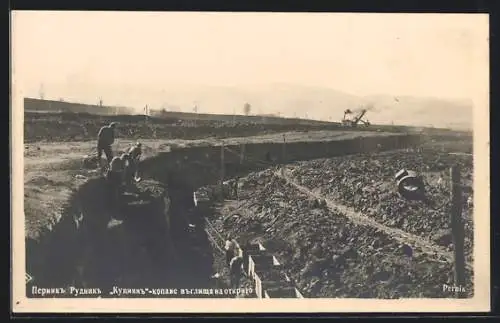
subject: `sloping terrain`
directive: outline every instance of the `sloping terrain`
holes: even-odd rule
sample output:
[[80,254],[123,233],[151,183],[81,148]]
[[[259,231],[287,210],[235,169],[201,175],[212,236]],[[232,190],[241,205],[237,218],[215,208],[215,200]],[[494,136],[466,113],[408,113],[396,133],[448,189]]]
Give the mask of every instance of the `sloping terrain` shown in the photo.
[[[430,172],[435,171],[433,153],[420,157],[402,156],[388,152],[388,160],[374,155],[311,161],[292,165],[286,179],[281,178],[272,170],[256,175],[250,175],[243,189],[245,204],[236,212],[223,208],[219,211],[222,216],[231,216],[223,223],[216,223],[218,230],[238,233],[250,239],[264,239],[267,249],[279,256],[289,269],[290,275],[307,297],[448,297],[442,290],[442,284],[451,282],[451,268],[448,251],[438,248],[434,255],[425,246],[414,245],[415,239],[395,238],[389,228],[398,228],[427,239],[427,235],[442,234],[425,227],[427,217],[434,217],[430,224],[445,230],[440,213],[423,212],[419,221],[410,211],[408,228],[400,223],[398,210],[417,210],[418,206],[408,207],[389,194],[388,205],[401,207],[390,213],[396,222],[386,222],[370,210],[355,208],[360,201],[349,202],[348,192],[358,183],[369,188],[372,180],[382,182],[386,190],[390,190],[389,183],[398,167],[430,166]],[[26,119],[25,131],[27,143],[25,148],[25,211],[27,236],[35,241],[41,229],[61,220],[65,204],[89,177],[96,177],[95,170],[82,169],[82,157],[93,150],[95,137],[99,127],[114,118],[73,114],[37,115]],[[232,132],[223,127],[217,128],[212,125],[191,127],[169,125],[166,120],[151,119],[149,124],[137,116],[117,116],[121,123],[115,151],[119,152],[138,139],[143,142],[146,156],[151,157],[174,146],[214,145],[219,140],[207,137],[227,138],[225,143],[262,142],[281,142],[286,127],[249,126],[249,132],[241,131],[241,127]],[[286,134],[288,141],[318,141],[347,139],[360,136],[384,135],[384,132],[356,131],[312,131],[308,128]],[[348,207],[382,223],[383,227],[354,222],[343,210],[331,207],[332,203],[340,201]],[[322,194],[329,199],[329,203],[318,205],[307,190]],[[189,260],[185,262],[190,269],[208,265],[208,260]],[[327,190],[333,177],[336,186],[348,193],[338,196]],[[384,190],[364,194],[373,200]],[[375,162],[379,159],[384,163],[393,163],[386,170]],[[174,212],[182,216],[186,213],[182,206]],[[301,191],[293,183],[302,185],[307,191]],[[251,133],[258,133],[255,137],[243,137]],[[184,253],[189,255],[192,250],[188,247]],[[57,140],[61,141],[49,143],[39,142]],[[470,165],[464,162],[464,170]],[[228,138],[237,134],[239,138]],[[340,173],[348,176],[336,177]],[[65,222],[70,226],[71,218]],[[408,255],[408,247],[413,253]]]
[[147,117],[139,115],[93,115],[85,113],[39,113],[25,112],[24,119],[24,143],[41,142],[53,142],[84,141],[95,140],[100,127],[114,121],[120,123],[116,133],[119,138],[136,139],[198,140],[207,138],[226,139],[237,137],[260,136],[288,132],[303,133],[323,131],[349,132],[356,135],[379,133],[416,133],[434,136],[453,138],[462,137],[467,138],[471,136],[470,130],[459,132],[446,129],[383,125],[372,125],[368,127],[361,126],[354,129],[346,128],[337,123],[310,124],[304,123],[266,123],[261,121],[239,122],[208,120],[199,120],[176,118]]
[[[100,127],[108,124],[113,121],[118,122],[117,135],[122,138],[151,139],[186,139],[190,140],[214,137],[221,138],[242,137],[285,132],[290,131],[331,130],[343,130],[337,125],[277,124],[268,124],[251,122],[243,123],[237,123],[208,120],[186,120],[174,118],[162,118],[148,117],[137,115],[127,115],[107,116],[93,115],[82,113],[31,113],[25,112],[24,137],[24,142],[53,141],[80,141],[95,140]],[[369,131],[371,129],[360,129]]]
[[[453,269],[445,254],[432,255],[421,248],[395,239],[386,232],[370,225],[355,223],[344,214],[319,203],[308,195],[298,190],[283,179],[276,176],[272,169],[249,176],[244,181],[241,190],[241,202],[220,208],[221,216],[213,220],[219,231],[233,233],[239,241],[260,241],[269,250],[274,253],[287,269],[289,274],[306,297],[398,298],[403,297],[452,297],[449,293],[443,291],[442,284],[450,284],[453,280]],[[471,292],[471,279],[467,285]]]
[[[466,202],[472,195],[472,156],[465,154],[451,154],[431,145],[419,151],[396,151],[367,155],[355,155],[299,162],[286,166],[284,178],[278,168],[252,174],[241,180],[240,202],[226,202],[219,208],[220,216],[213,219],[220,231],[233,233],[242,241],[262,242],[266,248],[277,254],[303,293],[309,297],[367,297],[388,298],[411,297],[452,297],[449,292],[443,291],[442,284],[452,284],[453,278],[451,235],[449,224],[450,195],[449,190],[449,165],[458,164],[462,170],[464,194],[463,216],[465,224],[465,243],[467,263],[468,297],[473,294],[472,252],[473,234],[472,209]],[[396,193],[394,176],[402,168],[419,171],[424,175],[429,202],[406,200]]]
[[[466,244],[467,257],[472,258],[473,235],[472,210],[465,201],[473,194],[472,181],[473,177],[472,156],[466,155],[456,155],[434,150],[425,150],[420,153],[402,151],[383,153],[376,155],[369,155],[345,156],[341,158],[322,159],[309,162],[305,162],[292,166],[289,173],[291,178],[298,183],[316,192],[320,195],[333,200],[368,215],[377,221],[391,227],[399,228],[403,230],[420,236],[446,248],[451,244],[450,221],[449,214],[451,206],[450,197],[450,180],[449,167],[455,164],[461,165],[463,180],[463,215],[467,229]],[[403,198],[397,193],[394,176],[401,169],[415,170],[423,174],[426,185],[426,191],[429,201],[410,201]]]
[[[87,177],[97,176],[97,169],[87,169],[83,167],[83,159],[85,155],[92,154],[95,150],[95,140],[84,141],[42,142],[26,143],[24,151],[24,193],[26,232],[27,236],[36,235],[38,230],[52,221],[56,221],[65,202],[73,191],[77,190]],[[384,136],[382,132],[368,132],[360,133],[353,131],[312,131],[310,132],[289,132],[281,134],[264,134],[250,137],[228,138],[224,140],[227,145],[246,143],[281,143],[283,139],[282,134],[286,135],[287,142],[308,141],[337,140],[349,139],[360,136]],[[144,158],[152,157],[161,152],[169,151],[173,147],[211,146],[218,143],[217,139],[205,138],[197,140],[167,139],[144,139],[141,135],[139,139],[143,145],[143,154]],[[134,144],[134,139],[126,135],[117,138],[112,150],[117,154],[124,151]],[[51,131],[59,134],[66,139],[63,128],[55,128]]]

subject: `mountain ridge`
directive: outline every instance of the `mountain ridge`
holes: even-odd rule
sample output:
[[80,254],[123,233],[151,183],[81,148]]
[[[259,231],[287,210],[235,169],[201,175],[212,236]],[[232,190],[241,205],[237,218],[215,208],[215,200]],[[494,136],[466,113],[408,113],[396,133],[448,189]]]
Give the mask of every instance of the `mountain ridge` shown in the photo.
[[[353,110],[369,105],[373,106],[365,116],[370,122],[380,124],[394,124],[472,129],[472,117],[473,105],[471,100],[461,99],[456,100],[428,97],[422,97],[405,95],[399,96],[384,94],[361,96],[322,86],[305,85],[278,82],[260,85],[188,85],[178,84],[161,86],[148,86],[118,85],[106,86],[94,84],[84,85],[86,93],[106,93],[102,100],[108,105],[129,106],[139,111],[147,104],[151,109],[163,109],[174,111],[193,112],[196,105],[198,113],[231,114],[243,114],[243,107],[246,102],[251,104],[250,114],[274,114],[286,117],[297,117],[328,121],[338,121],[342,119],[344,110],[349,109]],[[59,93],[70,101],[83,101],[77,91],[67,86]],[[91,104],[96,102],[81,102]]]

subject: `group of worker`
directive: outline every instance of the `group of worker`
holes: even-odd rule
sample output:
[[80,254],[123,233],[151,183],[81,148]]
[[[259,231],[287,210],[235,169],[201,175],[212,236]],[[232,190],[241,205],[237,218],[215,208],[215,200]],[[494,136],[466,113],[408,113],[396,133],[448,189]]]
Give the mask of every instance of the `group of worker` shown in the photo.
[[[139,161],[142,154],[142,145],[138,142],[127,150],[128,151],[118,156],[113,156],[112,146],[115,141],[116,122],[113,122],[108,125],[101,128],[98,134],[97,147],[97,161],[101,164],[101,158],[104,152],[107,163],[107,171],[105,175],[112,187],[114,193],[121,194],[122,188],[131,184],[134,179],[137,180],[137,176]],[[241,277],[243,270],[243,251],[235,239],[231,236],[227,236],[225,246],[226,258],[226,262],[229,268],[231,285],[232,288],[239,288]],[[238,179],[230,182],[229,187],[232,195],[238,197]]]
[[121,194],[122,188],[125,186],[129,186],[135,179],[137,182],[137,175],[140,158],[142,154],[142,144],[138,142],[127,150],[128,151],[118,156],[113,156],[112,146],[115,141],[116,122],[113,122],[108,125],[101,128],[98,134],[97,147],[97,159],[98,163],[101,163],[101,158],[104,152],[106,159],[107,171],[105,175],[115,192]]

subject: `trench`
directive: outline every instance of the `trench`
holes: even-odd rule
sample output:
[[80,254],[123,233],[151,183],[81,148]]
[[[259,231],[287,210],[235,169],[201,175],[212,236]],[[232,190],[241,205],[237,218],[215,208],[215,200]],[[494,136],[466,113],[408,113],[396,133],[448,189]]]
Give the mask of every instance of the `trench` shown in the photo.
[[[160,288],[171,289],[208,288],[213,287],[214,259],[218,257],[204,229],[204,218],[212,211],[195,208],[192,193],[200,187],[218,183],[222,173],[224,179],[241,176],[287,162],[337,156],[347,154],[412,147],[421,144],[421,138],[416,135],[368,137],[340,141],[299,143],[290,143],[284,148],[282,144],[271,143],[240,146],[218,146],[177,149],[167,153],[161,153],[142,162],[143,180],[124,197],[118,205],[112,204],[107,184],[103,178],[91,178],[73,195],[64,210],[60,221],[41,234],[39,239],[26,239],[26,270],[32,279],[27,283],[27,297],[34,297],[32,287],[66,288],[65,292],[53,297],[77,296],[82,297],[93,297],[97,295],[68,295],[69,287],[100,288],[100,297],[179,297],[178,293],[159,294],[151,291]],[[113,287],[136,290],[130,294],[120,295],[113,292]]]
[[[110,203],[111,199],[106,181],[100,178],[93,178],[86,182],[72,198],[59,222],[44,232],[36,239],[26,239],[26,270],[33,280],[27,284],[27,295],[33,297],[44,295],[33,295],[33,286],[44,288],[64,288],[65,292],[53,297],[86,297],[90,295],[71,293],[71,290],[82,288],[92,289],[100,288],[99,297],[166,297],[175,295],[156,289],[195,288],[209,288],[211,283],[212,263],[210,245],[204,235],[202,226],[195,231],[190,230],[188,225],[193,209],[183,189],[169,190],[167,185],[150,179],[143,181],[123,196],[119,204]],[[116,288],[134,290],[128,295],[117,294]]]

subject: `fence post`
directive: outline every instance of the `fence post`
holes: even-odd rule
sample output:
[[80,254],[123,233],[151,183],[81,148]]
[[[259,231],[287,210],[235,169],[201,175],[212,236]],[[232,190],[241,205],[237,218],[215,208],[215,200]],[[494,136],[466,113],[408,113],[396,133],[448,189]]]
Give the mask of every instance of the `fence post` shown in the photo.
[[450,168],[451,186],[451,216],[450,223],[451,221],[452,238],[454,249],[454,279],[455,287],[460,288],[456,293],[456,298],[464,298],[466,297],[465,293],[461,292],[461,288],[465,288],[465,265],[464,242],[464,230],[462,218],[462,191],[460,173],[460,168],[456,165]]
[[283,139],[282,154],[281,171],[283,177],[285,175],[285,171],[286,155],[286,136],[287,135],[283,134]]
[[245,145],[243,142],[240,147],[240,164],[243,164],[245,157]]

